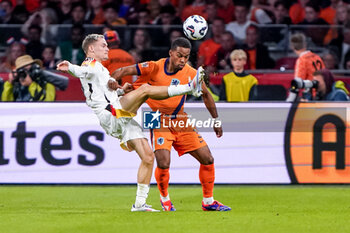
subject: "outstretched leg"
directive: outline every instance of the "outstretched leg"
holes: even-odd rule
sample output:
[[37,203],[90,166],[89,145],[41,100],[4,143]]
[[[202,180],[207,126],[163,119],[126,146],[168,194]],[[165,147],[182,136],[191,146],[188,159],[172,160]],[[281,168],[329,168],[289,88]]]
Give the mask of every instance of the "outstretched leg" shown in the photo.
[[198,68],[196,76],[187,84],[181,85],[159,86],[152,86],[148,84],[144,84],[137,89],[129,93],[121,98],[120,101],[123,109],[129,112],[136,113],[139,107],[149,98],[159,100],[165,99],[174,96],[182,95],[190,93],[195,96],[198,97],[202,94],[201,89],[203,82],[207,77],[202,67]]
[[129,112],[136,113],[137,111],[140,107],[148,98],[157,99],[159,100],[169,98],[168,90],[168,86],[152,86],[148,84],[144,84],[135,90],[122,97],[120,100],[121,105],[124,110]]

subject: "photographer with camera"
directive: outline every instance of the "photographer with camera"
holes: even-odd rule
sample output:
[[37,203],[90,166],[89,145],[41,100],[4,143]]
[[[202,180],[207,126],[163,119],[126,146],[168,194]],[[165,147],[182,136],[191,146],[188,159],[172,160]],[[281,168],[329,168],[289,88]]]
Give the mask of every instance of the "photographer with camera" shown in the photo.
[[327,101],[349,101],[349,91],[345,85],[343,81],[335,81],[333,75],[330,71],[326,69],[322,69],[314,72],[312,81],[308,80],[303,80],[300,78],[296,78],[291,82],[291,86],[289,95],[287,101],[290,102],[297,101],[299,92],[302,88],[304,90],[302,100],[303,101],[313,100],[310,90],[314,88],[316,91],[316,96],[314,100],[318,101],[322,100]]
[[335,81],[333,75],[329,70],[325,69],[321,70],[320,70],[313,73],[313,80],[318,82],[318,84],[316,88],[317,93],[316,96],[316,100],[337,101],[349,101],[349,91],[345,85],[343,81]]
[[4,84],[4,88],[1,97],[2,101],[23,101],[21,102],[30,101],[54,101],[56,92],[55,90],[55,86],[47,81],[44,72],[41,68],[42,64],[41,60],[35,59],[35,60],[29,55],[25,55],[17,58],[15,62],[15,70],[9,74],[9,79]]

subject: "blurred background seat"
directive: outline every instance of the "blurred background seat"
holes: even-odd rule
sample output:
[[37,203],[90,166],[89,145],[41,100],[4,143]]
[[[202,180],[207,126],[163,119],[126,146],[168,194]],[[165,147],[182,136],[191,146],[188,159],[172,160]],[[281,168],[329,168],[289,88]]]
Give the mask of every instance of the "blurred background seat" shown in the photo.
[[250,100],[285,100],[287,95],[286,90],[282,85],[256,85],[254,86],[253,86],[250,92],[249,99]]

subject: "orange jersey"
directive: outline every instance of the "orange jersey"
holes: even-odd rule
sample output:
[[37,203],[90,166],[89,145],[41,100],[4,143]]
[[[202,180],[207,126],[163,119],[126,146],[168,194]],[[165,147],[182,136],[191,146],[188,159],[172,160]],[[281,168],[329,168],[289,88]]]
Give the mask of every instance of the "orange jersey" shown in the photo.
[[[175,73],[168,73],[166,70],[167,63],[169,58],[164,58],[157,61],[152,61],[141,63],[136,65],[137,70],[140,77],[135,81],[134,86],[136,88],[143,84],[147,83],[154,86],[165,86],[183,84],[188,84],[189,80],[189,76],[192,80],[196,74],[196,70],[187,64],[185,65],[183,69]],[[183,110],[186,97],[186,95],[181,96],[176,96],[166,99],[162,100],[158,100],[148,99],[146,102],[151,108],[153,111],[157,111],[159,109],[160,112],[167,115],[171,115],[184,114]]]
[[[128,66],[135,64],[135,61],[133,57],[127,52],[121,49],[111,49],[108,54],[109,58],[107,61],[104,61],[102,62],[103,66],[107,68],[111,75],[116,69],[117,69],[121,67]],[[132,76],[126,76],[122,78],[122,84],[124,84],[126,82],[132,83]]]
[[319,70],[325,68],[325,66],[322,59],[316,54],[311,52],[312,51],[306,51],[302,53],[301,53],[295,64],[295,77],[298,77],[304,80],[312,80],[313,75],[312,74],[317,70]]

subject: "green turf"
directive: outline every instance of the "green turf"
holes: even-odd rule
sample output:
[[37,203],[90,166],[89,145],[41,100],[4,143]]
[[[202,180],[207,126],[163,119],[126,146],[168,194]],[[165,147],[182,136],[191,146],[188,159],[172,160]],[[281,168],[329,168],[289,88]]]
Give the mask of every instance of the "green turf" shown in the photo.
[[[146,213],[131,213],[130,209],[133,202],[136,190],[135,186],[0,186],[0,233],[28,233],[32,232],[39,233],[65,232],[73,233],[82,232],[86,233],[111,232],[117,233],[122,232],[150,232],[154,233],[189,232],[193,233],[214,232],[295,232],[299,233],[308,232],[350,232],[350,186],[216,186],[215,191],[216,199],[232,207],[232,212],[205,212],[201,210],[201,186],[174,186],[170,189],[172,200],[177,210],[176,212]],[[148,202],[156,208],[160,209],[158,192],[155,186],[152,186]]]

